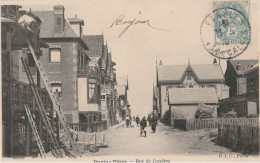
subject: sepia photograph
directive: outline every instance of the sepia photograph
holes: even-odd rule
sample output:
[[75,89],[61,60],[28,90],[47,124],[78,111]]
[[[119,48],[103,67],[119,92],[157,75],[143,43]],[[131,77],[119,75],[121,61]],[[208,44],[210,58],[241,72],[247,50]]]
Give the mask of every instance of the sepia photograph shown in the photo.
[[127,0],[77,0],[73,1],[63,0],[34,0],[1,0],[1,115],[1,162],[20,161],[24,162],[53,161],[57,162],[74,161],[101,163],[164,163],[188,161],[190,162],[259,161],[259,66],[260,44],[260,1],[256,0]]

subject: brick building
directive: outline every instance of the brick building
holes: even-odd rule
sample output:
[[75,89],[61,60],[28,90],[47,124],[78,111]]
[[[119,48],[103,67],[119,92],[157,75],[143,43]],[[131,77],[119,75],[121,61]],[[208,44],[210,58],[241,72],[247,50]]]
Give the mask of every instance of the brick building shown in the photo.
[[76,18],[67,19],[64,14],[65,10],[64,5],[57,5],[53,7],[53,11],[34,11],[33,13],[39,17],[42,21],[40,37],[43,40],[49,45],[49,49],[43,49],[43,55],[40,60],[46,72],[47,76],[52,84],[53,90],[57,95],[59,100],[62,105],[65,116],[68,122],[79,122],[79,118],[78,111],[79,103],[78,99],[85,95],[83,95],[78,91],[79,83],[78,79],[80,74],[79,67],[88,67],[89,58],[85,52],[88,48],[87,45],[81,37],[82,31],[82,26],[84,25],[84,21],[75,17]]

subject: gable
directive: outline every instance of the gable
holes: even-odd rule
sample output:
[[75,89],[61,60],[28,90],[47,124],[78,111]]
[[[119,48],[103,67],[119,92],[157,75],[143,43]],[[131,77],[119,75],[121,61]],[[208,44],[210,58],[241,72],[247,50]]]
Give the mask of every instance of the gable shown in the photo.
[[206,64],[202,65],[189,65],[191,66],[185,65],[175,65],[159,66],[158,69],[158,83],[160,84],[164,83],[165,84],[174,83],[179,84],[177,83],[182,83],[187,75],[188,70],[191,74],[195,80],[195,81],[200,82],[224,82],[224,76],[220,65],[218,64]]

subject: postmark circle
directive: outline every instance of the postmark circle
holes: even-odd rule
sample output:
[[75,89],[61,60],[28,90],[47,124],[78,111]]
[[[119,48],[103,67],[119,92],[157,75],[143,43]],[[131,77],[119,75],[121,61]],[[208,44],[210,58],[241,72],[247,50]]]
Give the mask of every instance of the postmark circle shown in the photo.
[[250,44],[251,30],[250,25],[248,20],[242,13],[235,9],[231,8],[220,8],[213,11],[213,12],[206,16],[201,25],[200,32],[201,40],[205,49],[213,56],[222,59],[229,59],[234,58],[238,56],[244,52],[248,48],[249,42]]

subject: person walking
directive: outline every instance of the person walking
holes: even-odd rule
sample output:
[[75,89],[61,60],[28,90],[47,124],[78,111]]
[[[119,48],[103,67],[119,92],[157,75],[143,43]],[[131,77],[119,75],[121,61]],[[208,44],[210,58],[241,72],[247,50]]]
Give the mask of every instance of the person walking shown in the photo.
[[137,128],[139,125],[140,119],[138,115],[137,114],[136,120]]
[[128,115],[126,117],[126,125],[128,129],[130,122]]
[[129,119],[130,127],[132,122],[132,117],[130,116],[129,115]]
[[142,136],[143,131],[146,138],[147,134],[146,136],[146,130],[145,129],[147,126],[147,121],[145,116],[144,116],[140,123],[140,136]]
[[151,121],[151,128],[154,134],[156,131],[156,125],[157,121],[156,116],[152,116]]

